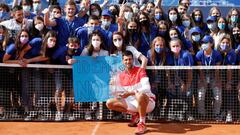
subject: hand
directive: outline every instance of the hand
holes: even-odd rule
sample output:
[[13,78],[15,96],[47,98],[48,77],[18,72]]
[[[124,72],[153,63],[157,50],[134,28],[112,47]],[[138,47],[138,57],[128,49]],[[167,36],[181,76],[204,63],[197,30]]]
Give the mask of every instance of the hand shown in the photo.
[[23,67],[27,67],[27,64],[26,59],[19,59],[18,62],[18,64],[22,66]]
[[122,17],[118,17],[117,20],[118,25],[122,26],[124,22],[124,18]]
[[68,64],[70,64],[71,65],[77,62],[77,60],[75,59],[69,59],[67,60]]
[[44,14],[49,13],[49,9],[47,8],[46,8],[41,12]]
[[182,92],[186,92],[188,90],[189,86],[187,86],[184,82],[181,86],[181,90]]
[[126,93],[122,93],[118,95],[118,96],[122,98],[126,98],[130,96],[136,94],[133,92],[124,92]]

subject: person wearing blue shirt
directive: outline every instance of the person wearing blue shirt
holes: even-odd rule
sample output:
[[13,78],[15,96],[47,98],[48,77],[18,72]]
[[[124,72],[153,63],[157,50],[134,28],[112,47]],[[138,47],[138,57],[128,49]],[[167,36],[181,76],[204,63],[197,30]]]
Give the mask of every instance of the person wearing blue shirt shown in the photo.
[[[220,115],[220,111],[222,103],[222,93],[220,76],[219,71],[218,69],[214,69],[213,71],[208,69],[209,70],[200,70],[200,73],[198,85],[198,109],[199,117],[204,119],[206,115],[205,105],[206,91],[208,84],[210,84],[210,87],[212,91],[214,100],[213,107],[213,113],[216,121],[221,121]],[[213,49],[214,43],[214,41],[212,37],[208,35],[205,35],[201,41],[202,45],[201,46],[202,50],[198,51],[196,55],[196,60],[198,64],[199,65],[208,66],[221,65],[222,61],[222,57],[220,53],[216,50]]]
[[[233,91],[234,85],[233,87],[234,81],[233,83],[234,70],[230,69],[228,70],[223,70],[221,75],[223,82],[222,80],[223,86],[224,91],[225,89],[223,96],[224,94],[224,102],[226,107],[224,111],[227,111],[226,122],[228,123],[232,123],[233,121],[232,112],[234,108],[233,107],[234,105],[232,101],[233,99],[237,99],[237,97],[234,93]],[[223,58],[222,63],[222,65],[235,65],[236,63],[237,56],[235,52],[232,48],[232,46],[231,39],[229,35],[224,35],[220,40],[219,44],[217,45],[217,49],[221,54]]]
[[139,15],[140,28],[141,30],[141,41],[140,39],[141,43],[140,46],[136,48],[143,54],[143,55],[147,57],[147,52],[150,48],[151,43],[153,39],[157,36],[158,32],[158,30],[156,26],[152,24],[150,24],[150,20],[147,14],[143,12]]
[[[192,93],[191,89],[192,75],[192,70],[168,70],[166,71],[167,75],[167,83],[168,81],[167,90],[167,97],[169,102],[168,107],[168,119],[171,120],[180,120],[180,121],[184,120],[185,114],[186,112],[186,116],[187,120],[193,120],[193,118],[191,114],[192,102]],[[183,45],[180,39],[174,38],[169,42],[170,46],[171,53],[169,57],[167,57],[167,65],[176,66],[192,66],[193,64],[193,60],[192,55],[187,51],[181,49]],[[183,110],[178,110],[179,115],[177,115],[173,114],[171,110],[175,108],[171,108],[176,105],[177,102],[177,106],[182,106]],[[176,102],[173,100],[182,100]],[[180,101],[183,101],[187,104],[184,104]]]
[[68,37],[73,36],[75,31],[78,27],[82,26],[86,23],[83,19],[79,17],[75,17],[76,7],[76,5],[74,1],[67,1],[64,8],[65,14],[66,12],[66,17],[64,18],[55,18],[54,20],[50,19],[49,18],[49,11],[46,12],[44,16],[44,21],[47,26],[50,26],[57,31],[58,35],[58,43],[57,43],[59,47],[62,47],[66,45],[67,43]]
[[113,32],[111,33],[118,31],[118,25],[116,23],[112,23],[112,20],[113,16],[110,10],[106,9],[105,8],[102,12],[101,21],[101,26],[104,30],[109,31]]
[[105,41],[103,41],[106,46],[107,50],[109,50],[112,42],[112,34],[111,32],[105,33],[107,32],[100,27],[100,23],[98,17],[94,15],[93,15],[91,16],[90,16],[87,24],[86,25],[86,26],[81,27],[77,28],[75,32],[75,36],[79,38],[80,42],[80,52],[82,52],[82,51],[85,47],[86,46],[89,44],[89,36],[95,31],[96,31],[100,32],[104,39],[103,40]]

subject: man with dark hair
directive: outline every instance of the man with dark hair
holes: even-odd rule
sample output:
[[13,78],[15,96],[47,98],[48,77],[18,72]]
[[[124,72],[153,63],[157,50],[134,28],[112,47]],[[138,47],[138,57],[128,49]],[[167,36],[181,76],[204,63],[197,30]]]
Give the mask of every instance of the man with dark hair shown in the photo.
[[144,69],[139,67],[133,66],[133,54],[129,51],[123,52],[122,61],[122,62],[125,66],[125,70],[117,76],[115,81],[114,79],[110,81],[110,85],[114,85],[116,89],[114,93],[116,97],[108,100],[106,104],[109,109],[121,112],[127,113],[132,115],[132,120],[129,126],[137,126],[136,134],[144,134],[147,130],[145,123],[146,115],[146,113],[148,113],[152,111],[155,107],[155,96],[151,91],[149,80]]

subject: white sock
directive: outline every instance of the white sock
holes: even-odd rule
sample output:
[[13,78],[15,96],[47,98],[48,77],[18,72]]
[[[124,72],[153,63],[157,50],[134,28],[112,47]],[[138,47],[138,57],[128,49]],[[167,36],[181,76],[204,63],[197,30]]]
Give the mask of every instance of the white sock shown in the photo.
[[140,122],[144,123],[145,124],[146,117],[140,117]]

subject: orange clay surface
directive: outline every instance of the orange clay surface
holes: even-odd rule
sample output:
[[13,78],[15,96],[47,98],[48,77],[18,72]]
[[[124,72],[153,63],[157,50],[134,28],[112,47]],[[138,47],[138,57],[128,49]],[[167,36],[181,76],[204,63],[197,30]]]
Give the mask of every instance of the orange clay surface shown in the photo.
[[[134,135],[135,128],[128,127],[126,122],[89,122],[80,121],[76,122],[0,122],[0,135]],[[189,135],[240,135],[240,125],[208,124],[189,124],[167,123],[148,123],[148,131],[145,135],[178,135],[182,134]]]

